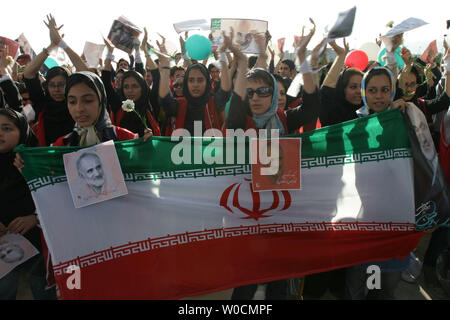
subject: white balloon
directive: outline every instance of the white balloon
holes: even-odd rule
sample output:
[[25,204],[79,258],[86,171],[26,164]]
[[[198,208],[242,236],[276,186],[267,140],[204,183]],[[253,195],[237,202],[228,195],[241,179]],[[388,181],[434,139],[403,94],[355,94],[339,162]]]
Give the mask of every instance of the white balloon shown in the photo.
[[377,61],[379,52],[381,49],[376,43],[372,43],[368,42],[369,43],[364,43],[360,48],[360,50],[364,51],[367,55],[369,59],[369,61],[372,60]]

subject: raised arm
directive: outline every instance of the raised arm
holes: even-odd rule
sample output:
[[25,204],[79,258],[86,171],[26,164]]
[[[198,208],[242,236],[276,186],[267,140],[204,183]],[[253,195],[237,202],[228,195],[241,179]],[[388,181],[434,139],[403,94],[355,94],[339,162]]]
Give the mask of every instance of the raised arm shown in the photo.
[[239,49],[234,46],[231,46],[230,49],[232,51],[235,60],[237,64],[237,72],[235,85],[233,90],[235,94],[239,95],[242,100],[245,101],[247,93],[246,94],[247,84],[246,74],[248,70],[248,61],[247,56],[242,53]]
[[267,60],[268,56],[266,52],[268,43],[271,37],[270,33],[267,31],[265,35],[263,35],[259,34],[255,35],[255,40],[258,46],[259,50],[259,54],[256,62],[254,68],[262,68],[267,70],[268,69],[268,65]]
[[303,36],[297,44],[297,55],[299,60],[300,66],[300,72],[303,77],[303,87],[305,92],[309,94],[316,92],[317,87],[309,64],[306,60],[306,52],[307,46],[315,32],[316,27],[312,19],[310,19],[311,23],[313,24],[313,28],[312,28],[307,36]]
[[146,70],[155,70],[159,68],[153,60],[150,53],[149,52],[147,43],[148,41],[148,33],[146,28],[144,28],[144,37],[141,44],[141,50],[144,51],[146,59],[146,64],[145,66]]
[[107,53],[105,61],[103,70],[111,72],[113,69],[111,61],[114,59],[113,52],[115,48],[111,41],[109,39],[105,38],[103,38],[105,44],[107,48]]
[[228,59],[226,53],[225,53],[227,49],[232,47],[233,35],[234,34],[230,33],[230,37],[226,36],[225,32],[223,32],[223,40],[224,38],[223,44],[219,50],[219,59],[221,66],[221,89],[226,92],[230,91],[231,89],[231,84],[230,71],[228,68]]
[[157,52],[157,53],[159,60],[159,69],[161,77],[160,79],[159,92],[159,96],[162,100],[163,99],[169,94],[170,87],[169,89],[170,83],[170,62],[168,57],[166,48],[165,47],[164,40],[163,38],[163,42],[161,45],[157,40],[157,44],[159,48],[159,52]]
[[63,25],[57,27],[56,21],[52,15],[47,16],[48,21],[46,25],[49,29],[51,42],[57,46],[63,49],[67,54],[77,71],[89,71],[88,67],[83,61],[80,56],[71,49],[65,42],[59,32]]
[[8,68],[7,67],[9,63],[7,58],[8,54],[8,49],[5,45],[4,47],[0,48],[0,87],[2,90],[6,101],[9,107],[19,112],[21,111],[21,101],[19,91],[12,80],[11,76],[8,72]]
[[343,43],[344,49],[338,46],[334,40],[329,43],[337,55],[323,83],[323,86],[334,88],[336,87],[339,76],[345,61],[346,56],[349,51],[349,46],[344,37]]

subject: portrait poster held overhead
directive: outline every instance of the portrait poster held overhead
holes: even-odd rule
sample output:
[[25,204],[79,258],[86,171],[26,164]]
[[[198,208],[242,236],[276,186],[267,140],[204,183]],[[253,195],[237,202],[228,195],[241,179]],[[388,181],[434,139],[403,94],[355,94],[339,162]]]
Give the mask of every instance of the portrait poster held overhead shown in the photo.
[[69,187],[75,207],[80,208],[96,203],[105,201],[128,194],[128,191],[124,181],[123,175],[113,141],[110,141],[77,151],[72,153],[64,154],[64,166]]
[[11,271],[16,267],[28,260],[39,253],[39,252],[26,238],[19,234],[12,233],[8,233],[0,238],[0,279],[7,275]]
[[139,36],[141,32],[137,27],[124,17],[120,17],[118,20],[114,20],[109,33],[108,37],[114,45],[114,46],[130,55],[133,50],[135,45],[135,41]]
[[223,41],[222,34],[224,30],[228,34],[232,28],[234,32],[233,39],[234,44],[238,46],[243,53],[247,53],[254,54],[259,53],[259,49],[255,40],[255,35],[260,34],[265,35],[268,29],[268,22],[261,20],[237,19],[225,19],[215,18],[211,20],[212,47],[214,52],[222,45]]
[[428,45],[428,46],[423,53],[420,58],[421,60],[427,63],[433,63],[433,61],[437,55],[438,53],[437,45],[437,41],[435,40]]
[[15,59],[18,57],[19,53],[19,47],[20,47],[19,43],[8,38],[0,36],[0,47],[7,46],[8,48],[8,55],[14,58]]
[[282,138],[280,139],[251,139],[251,146],[252,170],[252,185],[254,191],[291,190],[301,190],[301,138]]

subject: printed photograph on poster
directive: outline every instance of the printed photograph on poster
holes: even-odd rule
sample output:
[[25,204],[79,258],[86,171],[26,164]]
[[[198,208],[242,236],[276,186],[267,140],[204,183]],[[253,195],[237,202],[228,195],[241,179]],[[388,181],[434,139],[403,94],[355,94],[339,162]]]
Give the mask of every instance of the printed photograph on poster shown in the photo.
[[26,238],[19,234],[13,233],[8,233],[0,238],[0,279],[7,275],[13,269],[39,253],[38,251]]
[[232,28],[234,31],[234,35],[233,40],[235,45],[239,46],[240,50],[244,53],[248,53],[255,54],[260,53],[255,39],[255,35],[260,34],[264,35],[268,29],[268,22],[261,20],[237,19],[223,19],[215,18],[211,20],[211,30],[213,51],[216,51],[222,45],[223,41],[222,32],[225,31],[227,35],[228,35]]
[[16,59],[19,54],[19,47],[20,47],[19,43],[8,38],[0,36],[0,47],[7,46],[8,48],[8,55]]
[[114,46],[123,51],[129,54],[131,54],[134,48],[134,41],[138,38],[140,33],[138,29],[135,28],[129,24],[118,20],[114,20],[109,33],[108,37],[114,45]]
[[128,194],[128,192],[113,141],[112,140],[101,144],[75,152],[66,154],[63,156],[66,175],[75,208],[80,208],[97,203],[105,201]]
[[253,139],[250,141],[252,165],[252,185],[254,191],[289,190],[301,190],[301,138],[281,138],[279,139]]
[[433,63],[434,60],[438,53],[437,45],[437,41],[435,40],[428,45],[428,46],[423,53],[420,58],[421,60],[427,63]]
[[410,120],[415,133],[419,143],[420,149],[425,157],[433,175],[432,184],[436,181],[436,177],[438,166],[438,155],[434,145],[433,139],[429,129],[427,120],[423,112],[416,106],[412,103],[408,102],[408,106],[406,109],[406,113]]

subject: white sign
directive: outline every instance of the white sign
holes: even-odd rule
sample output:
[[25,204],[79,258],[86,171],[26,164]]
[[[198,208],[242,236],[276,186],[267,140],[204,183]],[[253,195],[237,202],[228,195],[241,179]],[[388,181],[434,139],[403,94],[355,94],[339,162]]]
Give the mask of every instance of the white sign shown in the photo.
[[205,19],[200,19],[198,20],[190,20],[177,23],[173,24],[175,30],[178,34],[184,32],[194,30],[210,31],[210,22]]
[[92,43],[87,41],[86,41],[84,46],[83,53],[86,59],[88,66],[88,67],[97,68],[99,64],[99,61],[102,57],[103,52],[105,47],[105,45]]
[[414,18],[409,18],[394,27],[388,32],[383,36],[388,37],[390,37],[409,31],[422,26],[428,24],[428,23],[420,19]]

